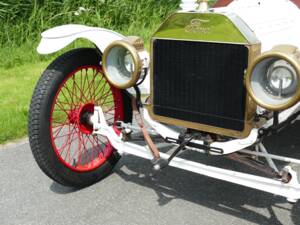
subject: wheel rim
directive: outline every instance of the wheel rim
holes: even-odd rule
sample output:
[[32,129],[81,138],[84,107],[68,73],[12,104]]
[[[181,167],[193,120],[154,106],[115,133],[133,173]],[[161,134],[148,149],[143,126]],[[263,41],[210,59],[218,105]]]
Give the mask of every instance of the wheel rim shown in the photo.
[[87,172],[95,169],[101,166],[109,157],[113,153],[113,148],[107,137],[98,135],[96,136],[92,135],[93,128],[89,121],[90,116],[93,114],[94,106],[101,106],[108,123],[113,125],[117,121],[124,119],[123,110],[123,102],[121,92],[110,85],[103,74],[101,67],[93,66],[85,66],[77,69],[68,75],[59,87],[52,104],[50,119],[50,134],[53,148],[58,158],[64,165],[73,170],[79,172]]

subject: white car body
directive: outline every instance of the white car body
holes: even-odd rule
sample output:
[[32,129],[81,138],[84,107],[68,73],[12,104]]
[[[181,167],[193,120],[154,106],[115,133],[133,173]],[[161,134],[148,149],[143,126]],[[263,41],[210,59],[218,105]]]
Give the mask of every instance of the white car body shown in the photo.
[[[261,42],[263,52],[269,50],[274,46],[280,44],[287,44],[300,47],[300,10],[296,5],[287,0],[234,0],[226,7],[210,9],[215,12],[238,15],[249,26]],[[291,167],[285,167],[293,177],[289,183],[285,183],[272,179],[231,171],[209,166],[175,157],[169,165],[180,168],[208,176],[276,194],[284,196],[290,201],[295,201],[300,199],[300,186],[297,174]],[[102,53],[111,42],[118,40],[123,39],[123,35],[107,29],[70,24],[53,28],[42,33],[42,39],[37,49],[40,54],[49,54],[58,51],[79,38],[84,38],[89,40],[94,43]],[[143,147],[127,142],[123,142],[121,137],[114,132],[113,128],[107,125],[101,107],[95,107],[95,111],[93,119],[94,129],[94,134],[106,135],[114,147],[121,153],[129,153],[144,158],[151,159],[152,156],[147,147]],[[223,149],[224,154],[229,154],[237,151],[241,151],[255,143],[258,137],[258,129],[254,128],[249,136],[244,139],[237,139],[226,142],[214,142],[210,146]],[[144,110],[144,118],[156,132],[165,138],[167,137],[178,138],[179,133],[169,127],[152,120],[146,110]],[[261,153],[256,153],[265,157],[270,165],[274,165],[272,159],[278,159],[287,162],[300,164],[300,160],[268,154],[265,149],[261,146]],[[280,113],[279,118],[281,124],[294,113],[300,111],[300,102],[293,107]],[[181,11],[196,11],[198,6],[195,0],[182,0],[181,7]],[[143,95],[150,93],[149,75],[141,87]],[[273,123],[271,119],[263,126],[266,128],[271,127]],[[162,158],[167,158],[168,155],[161,153]],[[202,144],[197,141],[195,143]]]

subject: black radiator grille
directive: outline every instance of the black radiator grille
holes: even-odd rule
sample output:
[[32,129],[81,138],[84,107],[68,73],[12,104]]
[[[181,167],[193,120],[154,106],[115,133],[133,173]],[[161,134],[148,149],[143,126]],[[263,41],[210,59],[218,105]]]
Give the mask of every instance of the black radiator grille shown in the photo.
[[218,127],[239,131],[244,131],[246,100],[246,92],[243,81],[244,73],[248,63],[248,48],[242,45],[215,43],[169,40],[162,40],[158,39],[153,42],[153,108],[154,114],[167,117]]

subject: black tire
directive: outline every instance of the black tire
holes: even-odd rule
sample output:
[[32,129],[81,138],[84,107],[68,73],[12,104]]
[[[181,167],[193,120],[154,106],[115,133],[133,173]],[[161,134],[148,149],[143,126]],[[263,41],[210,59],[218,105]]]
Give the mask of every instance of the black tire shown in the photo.
[[[52,111],[52,104],[59,90],[59,88],[69,74],[73,71],[81,67],[88,66],[99,66],[101,59],[101,54],[96,49],[90,48],[81,48],[79,49],[72,50],[62,55],[52,62],[43,73],[37,84],[33,94],[30,106],[28,128],[30,145],[34,157],[41,170],[48,176],[55,181],[65,186],[80,187],[84,187],[92,184],[100,180],[109,174],[119,159],[118,153],[114,150],[103,164],[91,171],[75,171],[67,166],[59,160],[58,156],[54,150],[53,141],[51,138],[50,123],[50,119]],[[130,98],[123,90],[122,95],[124,107],[122,108],[125,110],[123,120],[127,122],[131,121],[132,114],[131,109],[128,105]]]

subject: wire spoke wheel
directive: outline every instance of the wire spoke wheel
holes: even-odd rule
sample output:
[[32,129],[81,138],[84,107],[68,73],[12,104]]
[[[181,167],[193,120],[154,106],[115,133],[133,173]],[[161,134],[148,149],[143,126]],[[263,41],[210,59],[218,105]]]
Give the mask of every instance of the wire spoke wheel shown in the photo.
[[110,85],[104,76],[101,67],[93,66],[86,66],[77,69],[69,75],[67,77],[60,86],[58,91],[54,99],[51,112],[50,123],[50,130],[53,147],[55,152],[60,160],[68,167],[73,170],[82,171],[88,171],[93,170],[103,164],[113,151],[113,148],[106,137],[92,134],[93,130],[92,124],[90,124],[89,119],[94,114],[94,106],[101,106],[108,123],[113,125],[117,120],[123,120],[121,98],[119,91]]
[[106,136],[97,135],[93,135],[93,125],[91,121],[95,106],[101,106],[108,124],[113,126],[118,121],[131,122],[132,117],[131,100],[129,95],[125,92],[111,86],[106,79],[101,68],[100,63],[102,59],[101,54],[98,50],[91,48],[79,48],[67,52],[60,56],[51,63],[43,73],[35,88],[31,101],[28,124],[30,145],[34,157],[39,166],[46,175],[63,185],[77,187],[84,187],[92,184],[102,179],[110,173],[120,157],[117,152],[113,147]]

